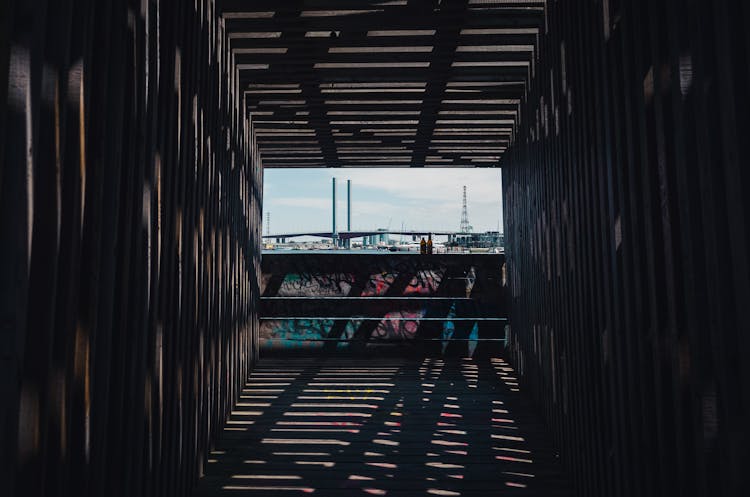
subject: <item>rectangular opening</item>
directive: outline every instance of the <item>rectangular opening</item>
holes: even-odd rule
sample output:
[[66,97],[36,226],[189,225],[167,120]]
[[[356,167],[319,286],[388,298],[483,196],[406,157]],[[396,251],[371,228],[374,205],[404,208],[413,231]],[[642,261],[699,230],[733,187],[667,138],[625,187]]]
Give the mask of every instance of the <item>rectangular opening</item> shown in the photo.
[[[501,176],[499,168],[381,168],[378,164],[410,164],[415,154],[402,145],[369,140],[339,140],[336,150],[337,160],[361,167],[287,169],[280,167],[267,167],[264,174],[263,211],[263,234],[267,250],[273,252],[298,251],[347,250],[360,253],[388,253],[390,248],[400,252],[419,252],[419,240],[432,234],[437,251],[458,253],[468,248],[486,249],[502,230]],[[430,153],[424,157],[425,165],[453,164],[454,156],[464,157],[467,163],[496,164],[505,145],[494,141],[485,144],[465,143],[461,140],[443,140],[451,142],[429,144]],[[275,146],[265,151],[262,160],[276,164],[326,160],[320,148],[301,143],[287,147]],[[455,241],[462,232],[463,186],[466,186],[468,225],[476,246],[464,247]]]

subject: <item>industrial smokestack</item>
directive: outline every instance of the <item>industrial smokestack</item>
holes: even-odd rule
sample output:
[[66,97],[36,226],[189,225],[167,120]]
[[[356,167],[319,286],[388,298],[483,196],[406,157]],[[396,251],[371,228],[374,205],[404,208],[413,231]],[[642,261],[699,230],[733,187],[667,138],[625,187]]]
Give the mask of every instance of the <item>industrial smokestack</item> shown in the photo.
[[337,245],[337,241],[338,235],[337,237],[336,218],[336,179],[334,176],[332,179],[332,240],[335,247]]
[[[347,179],[347,231],[351,231],[351,180]],[[347,238],[346,244],[347,248],[351,248],[351,239]]]

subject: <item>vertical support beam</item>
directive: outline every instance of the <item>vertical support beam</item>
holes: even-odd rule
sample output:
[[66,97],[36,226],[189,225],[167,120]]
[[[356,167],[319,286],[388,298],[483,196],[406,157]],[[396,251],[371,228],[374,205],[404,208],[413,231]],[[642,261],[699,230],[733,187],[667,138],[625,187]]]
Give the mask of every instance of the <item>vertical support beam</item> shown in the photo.
[[332,179],[332,232],[331,230],[332,238],[332,242],[334,246],[338,246],[337,221],[336,216],[337,210],[336,187],[336,179],[334,176]]
[[[347,178],[347,231],[351,232],[351,180]],[[346,248],[351,248],[351,238],[347,238],[346,243]]]

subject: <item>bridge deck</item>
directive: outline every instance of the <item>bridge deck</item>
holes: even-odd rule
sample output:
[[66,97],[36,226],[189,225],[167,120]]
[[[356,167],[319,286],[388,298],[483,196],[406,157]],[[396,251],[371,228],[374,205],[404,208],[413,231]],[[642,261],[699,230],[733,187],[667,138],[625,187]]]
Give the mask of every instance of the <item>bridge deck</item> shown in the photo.
[[416,496],[422,495],[463,496],[527,495],[570,496],[568,485],[543,426],[516,386],[513,371],[503,359],[414,360],[390,359],[323,359],[262,360],[251,376],[217,446],[196,492],[199,496],[234,495],[272,496],[305,495],[353,497],[357,495]]

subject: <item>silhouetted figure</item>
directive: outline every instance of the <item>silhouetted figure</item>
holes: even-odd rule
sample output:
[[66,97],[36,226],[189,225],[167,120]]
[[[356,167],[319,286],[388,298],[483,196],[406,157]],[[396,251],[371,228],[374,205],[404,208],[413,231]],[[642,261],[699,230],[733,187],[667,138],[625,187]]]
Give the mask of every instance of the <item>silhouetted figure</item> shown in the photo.
[[422,254],[423,255],[427,253],[427,243],[424,238],[425,237],[422,237],[420,243],[420,254]]
[[429,237],[427,241],[427,252],[428,254],[432,254],[433,252],[433,242],[430,234]]

